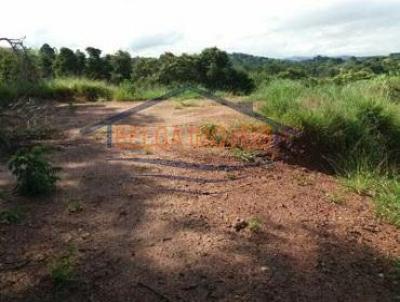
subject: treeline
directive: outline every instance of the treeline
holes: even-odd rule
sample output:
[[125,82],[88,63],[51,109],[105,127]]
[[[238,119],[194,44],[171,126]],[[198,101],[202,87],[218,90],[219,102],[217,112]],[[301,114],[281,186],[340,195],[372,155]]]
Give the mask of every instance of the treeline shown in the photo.
[[[283,79],[298,80],[311,84],[332,83],[341,84],[366,79],[370,79],[383,74],[390,75],[400,75],[400,54],[393,54],[388,56],[370,57],[341,57],[337,58],[320,56],[310,59],[296,60],[267,58],[237,53],[229,54],[216,48],[208,48],[197,54],[190,54],[175,55],[169,52],[163,54],[158,58],[132,57],[129,52],[119,50],[112,54],[105,54],[98,48],[88,47],[84,50],[74,50],[63,47],[58,50],[45,43],[40,49],[29,49],[24,58],[20,55],[16,55],[9,49],[0,47],[0,98],[16,98],[27,89],[21,89],[22,85],[15,85],[20,82],[42,82],[51,84],[51,80],[70,78],[80,78],[101,81],[107,85],[111,84],[119,88],[119,98],[128,99],[146,96],[138,93],[144,89],[155,90],[185,84],[199,85],[214,91],[219,90],[239,94],[247,94],[251,92],[257,87],[261,87],[275,79]],[[60,93],[55,93],[54,97],[59,97]],[[89,82],[82,82],[86,87]],[[69,95],[64,88],[64,95]],[[37,93],[44,90],[37,89]],[[13,90],[9,91],[12,84]],[[29,87],[31,93],[33,87]]]
[[314,80],[318,82],[326,82],[345,83],[365,79],[369,79],[382,74],[393,75],[400,75],[400,53],[392,54],[388,56],[362,57],[331,57],[317,56],[313,58],[300,60],[278,59],[274,59],[238,53],[229,55],[235,68],[237,68],[251,74],[257,83],[266,79],[275,78],[279,78],[295,80]]
[[[90,46],[84,51],[78,50],[74,51],[68,48],[63,47],[58,50],[45,43],[39,50],[29,50],[27,55],[29,60],[25,60],[23,67],[21,59],[8,49],[0,48],[0,83],[16,81],[20,77],[21,69],[25,69],[24,75],[32,79],[46,79],[70,77],[83,77],[94,80],[103,80],[115,84],[126,82],[166,85],[197,84],[212,90],[223,90],[238,94],[251,92],[254,88],[254,83],[245,72],[236,70],[233,66],[227,53],[216,48],[210,48],[203,50],[200,54],[192,55],[185,54],[178,56],[171,53],[166,53],[157,58],[144,58],[140,57],[132,58],[128,51],[118,51],[113,54],[102,55],[102,50]],[[29,67],[25,66],[28,61]]]

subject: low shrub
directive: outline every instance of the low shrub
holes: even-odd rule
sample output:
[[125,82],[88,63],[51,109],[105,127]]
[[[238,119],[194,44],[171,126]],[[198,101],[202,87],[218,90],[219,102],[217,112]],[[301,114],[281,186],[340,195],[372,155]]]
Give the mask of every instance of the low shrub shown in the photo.
[[9,168],[15,177],[16,177],[17,183],[15,190],[22,195],[29,196],[34,196],[49,193],[55,189],[55,185],[58,179],[57,174],[60,168],[53,167],[44,157],[44,149],[40,147],[35,147],[30,150],[20,150],[13,156],[9,162]]

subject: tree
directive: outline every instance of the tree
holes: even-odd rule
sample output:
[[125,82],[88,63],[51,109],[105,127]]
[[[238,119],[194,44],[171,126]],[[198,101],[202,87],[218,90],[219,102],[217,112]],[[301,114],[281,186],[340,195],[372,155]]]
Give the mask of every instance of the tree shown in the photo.
[[166,53],[160,57],[160,64],[159,79],[160,83],[168,85],[176,83],[193,83],[198,82],[197,63],[197,57],[184,54],[180,56],[175,56],[170,53]]
[[239,92],[250,93],[254,88],[254,83],[245,72],[240,72],[233,68],[227,53],[216,48],[209,48],[202,51],[199,57],[197,65],[198,66],[199,82],[209,89],[214,90],[218,89],[231,91],[235,93],[241,93]]
[[43,44],[39,51],[39,64],[41,75],[42,77],[47,78],[51,78],[53,75],[53,65],[56,58],[56,54],[54,48],[50,47],[49,44],[45,43],[46,44]]
[[75,54],[77,62],[77,67],[76,74],[79,76],[83,76],[85,72],[86,68],[86,57],[85,53],[79,50],[79,49],[77,50],[76,50]]
[[14,82],[19,80],[20,79],[21,67],[21,63],[17,56],[12,50],[4,48],[0,48],[0,83],[3,82]]
[[107,54],[105,57],[101,58],[103,63],[102,64],[102,72],[101,79],[103,79],[109,81],[111,78],[112,73],[113,69],[112,64],[112,56]]
[[124,51],[119,50],[117,53],[112,56],[111,57],[111,81],[117,83],[130,79],[132,71],[132,59],[129,53]]
[[227,89],[236,94],[240,94],[242,93],[247,94],[251,92],[255,89],[255,85],[254,80],[251,79],[246,72],[234,70],[230,70],[232,71],[229,74],[229,79],[228,84],[226,87]]
[[302,79],[307,77],[307,75],[305,71],[299,68],[288,68],[288,69],[278,74],[278,77],[286,79],[297,80]]
[[156,81],[156,78],[159,72],[159,60],[158,60],[154,58],[142,58],[138,57],[133,59],[132,75],[131,77],[134,82],[141,81],[145,80],[153,82]]
[[228,71],[231,67],[230,63],[229,58],[226,52],[222,51],[217,48],[209,48],[202,51],[199,57],[198,66],[200,81],[203,84],[208,88],[212,90],[220,89],[224,89],[227,83]]
[[61,47],[60,52],[57,56],[54,63],[54,69],[56,76],[70,76],[75,75],[77,74],[78,66],[77,58],[72,50],[68,48],[62,48]]
[[104,68],[103,64],[104,62],[101,58],[101,50],[96,48],[91,47],[87,47],[85,51],[89,54],[88,55],[86,70],[86,76],[92,79],[104,79],[105,75],[104,74]]

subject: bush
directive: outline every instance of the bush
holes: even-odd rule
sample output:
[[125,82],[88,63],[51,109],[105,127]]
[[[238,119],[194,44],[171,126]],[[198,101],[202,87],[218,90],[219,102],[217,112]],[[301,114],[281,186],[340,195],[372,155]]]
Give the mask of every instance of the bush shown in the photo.
[[40,147],[34,147],[31,151],[22,150],[18,151],[11,159],[9,163],[9,168],[17,180],[16,191],[22,195],[29,196],[35,196],[48,193],[54,190],[56,182],[59,178],[56,175],[59,169],[52,166],[44,157],[44,149]]

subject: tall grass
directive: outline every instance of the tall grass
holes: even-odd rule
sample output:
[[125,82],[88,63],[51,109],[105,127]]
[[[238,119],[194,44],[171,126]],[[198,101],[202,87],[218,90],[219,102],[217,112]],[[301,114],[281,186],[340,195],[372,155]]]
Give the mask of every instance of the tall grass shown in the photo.
[[118,85],[114,85],[105,81],[93,80],[82,78],[57,78],[57,79],[41,81],[37,83],[22,82],[0,83],[0,106],[13,102],[24,96],[33,97],[43,99],[66,100],[70,101],[74,100],[91,101],[107,101],[111,100],[132,101],[145,100],[155,98],[164,94],[168,91],[168,87],[140,83],[136,84],[129,82],[124,82]]
[[116,89],[117,88],[102,81],[97,81],[80,78],[61,78],[47,81],[41,81],[37,83],[22,82],[0,83],[0,104],[5,104],[10,103],[22,97],[26,96],[43,99],[55,99],[59,100],[78,99],[89,101],[108,100],[112,99]]
[[302,83],[285,80],[277,80],[261,87],[251,95],[252,99],[263,101],[262,111],[265,115],[302,130],[304,139],[309,143],[309,147],[319,152],[332,166],[338,175],[345,178],[347,184],[359,193],[370,190],[369,195],[375,197],[378,211],[393,222],[400,226],[400,185],[398,181],[400,158],[400,96],[395,93],[400,85],[400,78],[389,78],[385,77],[343,85],[327,84],[315,86],[308,86]]

